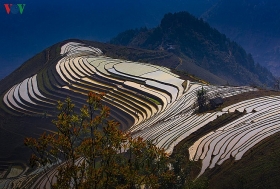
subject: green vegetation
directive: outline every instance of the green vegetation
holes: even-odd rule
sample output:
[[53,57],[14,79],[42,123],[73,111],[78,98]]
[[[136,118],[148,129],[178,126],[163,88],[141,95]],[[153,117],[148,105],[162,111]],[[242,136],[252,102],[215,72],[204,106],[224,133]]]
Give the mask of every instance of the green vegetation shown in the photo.
[[156,104],[157,105],[161,105],[161,103],[157,100],[156,99],[147,97],[147,99]]

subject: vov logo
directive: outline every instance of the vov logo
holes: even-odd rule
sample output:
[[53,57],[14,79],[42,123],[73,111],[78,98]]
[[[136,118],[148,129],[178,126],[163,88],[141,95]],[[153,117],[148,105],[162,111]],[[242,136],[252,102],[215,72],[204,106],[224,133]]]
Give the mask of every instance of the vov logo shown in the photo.
[[4,4],[4,6],[8,15],[9,14],[11,13],[14,14],[18,14],[18,13],[22,14],[24,10],[26,4]]

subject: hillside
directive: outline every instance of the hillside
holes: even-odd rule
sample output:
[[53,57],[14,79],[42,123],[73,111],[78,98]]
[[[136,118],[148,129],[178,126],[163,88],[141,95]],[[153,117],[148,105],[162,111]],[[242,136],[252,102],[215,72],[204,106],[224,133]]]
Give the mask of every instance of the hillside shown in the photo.
[[[111,43],[131,47],[138,47],[146,49],[171,52],[177,55],[181,59],[181,63],[175,67],[178,70],[185,71],[207,80],[206,75],[199,72],[201,71],[189,69],[190,64],[195,65],[204,69],[217,76],[230,84],[236,85],[247,84],[262,86],[271,86],[274,82],[274,78],[270,72],[265,68],[254,62],[251,54],[247,54],[245,50],[241,46],[227,38],[226,36],[220,33],[215,29],[211,28],[208,24],[201,19],[198,19],[186,12],[181,12],[172,14],[170,13],[165,15],[158,27],[149,30],[145,28],[130,30],[121,33],[110,41]],[[212,84],[216,82],[214,82],[208,79]]]
[[241,0],[231,1],[223,0],[214,4],[209,10],[202,14],[201,18],[209,23],[221,32],[226,34],[229,37],[240,44],[246,49],[246,51],[251,53],[255,61],[268,68],[274,75],[279,76],[280,70],[279,60],[280,62],[279,43],[280,39],[279,32],[279,24],[280,22],[279,17],[280,3],[276,0],[247,0],[245,1]]
[[[89,91],[106,93],[102,102],[111,109],[110,119],[116,119],[120,124],[120,129],[130,132],[133,137],[139,137],[151,141],[170,155],[171,159],[177,154],[181,154],[188,163],[196,166],[189,179],[200,178],[207,178],[211,188],[222,188],[226,185],[218,186],[215,182],[225,176],[224,180],[234,180],[237,172],[245,170],[243,164],[255,169],[260,164],[270,166],[270,161],[266,161],[265,157],[271,157],[276,167],[279,161],[274,161],[278,156],[278,150],[271,154],[270,148],[263,152],[271,141],[275,147],[279,142],[278,134],[280,130],[279,121],[280,93],[275,91],[260,90],[249,86],[235,86],[211,85],[190,75],[179,75],[180,72],[171,69],[173,60],[181,58],[172,52],[147,50],[131,47],[118,46],[96,42],[77,40],[67,40],[54,45],[29,60],[13,73],[0,82],[1,97],[0,110],[0,132],[1,136],[0,155],[0,188],[50,188],[50,183],[56,183],[57,166],[50,166],[47,170],[42,167],[35,170],[28,166],[29,151],[23,145],[23,139],[27,136],[37,137],[43,132],[52,132],[56,130],[50,121],[58,114],[55,108],[57,101],[70,97],[75,105],[75,111],[79,111],[87,97]],[[224,103],[220,106],[202,113],[198,113],[197,94],[202,88],[207,91],[207,98],[212,99],[218,97],[223,99]],[[242,178],[251,182],[261,177],[263,173],[258,173],[253,177],[242,174]],[[260,162],[257,157],[254,161],[250,160],[252,149],[256,154],[265,153]],[[275,182],[277,175],[266,182]],[[270,174],[270,170],[266,168],[265,176]],[[165,63],[166,67],[160,65]],[[227,177],[230,173],[234,173]]]
[[[31,78],[36,74],[46,79],[54,76],[49,77],[47,71],[49,70],[53,70],[58,61],[64,56],[60,54],[62,45],[70,41],[72,42],[76,42],[102,49],[103,54],[109,57],[129,60],[134,61],[149,62],[157,65],[161,65],[172,68],[172,63],[176,63],[179,64],[179,58],[172,53],[167,52],[146,50],[137,48],[130,48],[97,42],[77,40],[75,39],[57,43],[49,47],[28,60],[13,72],[9,75],[0,81],[0,95],[2,100],[4,96],[14,85],[19,84],[27,78]],[[22,142],[25,136],[36,136],[40,133],[46,130],[51,130],[54,128],[51,121],[56,113],[54,112],[56,100],[52,101],[52,105],[49,105],[47,109],[41,110],[40,114],[34,115],[25,113],[21,111],[19,112],[11,111],[4,105],[1,99],[0,106],[0,166],[6,166],[7,161],[12,162],[16,161],[21,162],[27,162],[29,156]],[[50,89],[42,89],[47,95],[51,95],[49,90],[54,88],[50,86],[50,82],[45,83],[41,78],[39,86],[41,88],[45,85]],[[185,74],[182,78],[197,82],[199,79]],[[54,97],[58,100],[62,100],[67,97],[70,93],[65,93],[58,97]],[[44,118],[44,112],[49,112],[49,118]]]

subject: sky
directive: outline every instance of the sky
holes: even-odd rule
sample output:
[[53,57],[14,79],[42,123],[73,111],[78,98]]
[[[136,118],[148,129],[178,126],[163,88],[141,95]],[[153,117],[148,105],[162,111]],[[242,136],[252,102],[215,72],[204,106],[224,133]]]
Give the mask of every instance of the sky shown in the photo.
[[[209,7],[213,0],[98,0],[85,0],[81,1],[75,0],[62,1],[48,0],[0,0],[0,21],[1,25],[0,30],[0,79],[2,79],[22,64],[27,60],[48,47],[56,43],[67,39],[74,38],[92,40],[106,42],[119,33],[128,29],[133,29],[141,27],[153,28],[160,24],[160,21],[166,12],[188,11],[197,16],[201,14]],[[17,4],[26,4],[21,15]],[[7,4],[11,11],[7,15],[7,7],[4,5]]]

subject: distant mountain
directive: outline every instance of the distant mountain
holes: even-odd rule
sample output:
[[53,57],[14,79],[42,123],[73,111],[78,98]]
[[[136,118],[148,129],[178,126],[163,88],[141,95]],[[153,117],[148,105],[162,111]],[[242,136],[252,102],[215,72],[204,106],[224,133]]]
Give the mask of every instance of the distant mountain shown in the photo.
[[224,33],[232,39],[242,45],[246,50],[248,52],[252,53],[253,58],[262,65],[267,67],[275,76],[280,76],[280,5],[280,1],[276,0],[236,0],[232,1],[222,0],[214,5],[200,17],[212,26],[216,28],[221,32]]
[[186,12],[173,13],[175,14],[170,13],[165,15],[158,27],[149,30],[145,28],[130,30],[121,33],[110,41],[113,44],[136,47],[153,50],[159,50],[172,52],[181,58],[181,64],[176,66],[176,69],[188,72],[202,78],[207,80],[204,73],[203,75],[200,71],[194,69],[190,70],[188,65],[194,64],[215,75],[231,84],[240,85],[240,84],[244,85],[252,84],[261,86],[266,85],[270,85],[271,86],[274,81],[273,75],[265,68],[255,63],[251,54],[247,54],[245,50],[238,44],[232,41],[215,29],[201,19],[199,19]]

